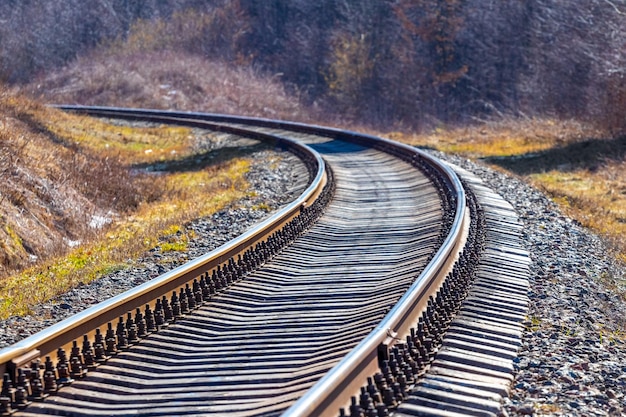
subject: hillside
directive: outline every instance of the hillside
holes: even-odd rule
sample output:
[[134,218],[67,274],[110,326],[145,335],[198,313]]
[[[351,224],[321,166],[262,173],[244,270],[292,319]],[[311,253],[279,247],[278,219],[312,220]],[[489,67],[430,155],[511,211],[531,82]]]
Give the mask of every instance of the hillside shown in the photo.
[[[623,130],[626,105],[626,53],[622,44],[626,34],[626,5],[624,1],[584,0],[574,3],[543,0],[489,2],[478,0],[401,0],[393,2],[367,1],[351,4],[336,0],[312,2],[277,0],[269,2],[246,0],[229,1],[167,0],[102,0],[96,3],[50,0],[44,9],[34,2],[5,2],[0,5],[0,79],[13,84],[45,83],[51,73],[76,74],[61,69],[77,62],[84,67],[116,57],[120,62],[104,64],[100,69],[112,77],[113,86],[103,79],[102,90],[115,90],[118,71],[135,72],[142,55],[154,66],[171,65],[172,73],[158,82],[167,87],[186,66],[199,67],[191,59],[228,64],[228,71],[259,74],[288,91],[307,105],[315,105],[330,115],[339,113],[357,122],[379,128],[427,129],[447,124],[463,124],[509,114],[525,117],[548,116],[564,119],[574,118],[600,124],[614,131]],[[176,90],[176,94],[192,94],[205,83],[190,83],[190,90]],[[131,95],[138,92],[139,73],[127,86]],[[96,86],[83,86],[84,90],[104,99]],[[61,80],[52,86],[80,84],[80,80]],[[173,90],[163,87],[155,95],[173,94]],[[176,106],[184,105],[183,98],[169,97]]]
[[196,55],[183,52],[163,51],[142,52],[122,51],[117,52],[105,51],[98,54],[94,53],[78,59],[71,65],[23,87],[22,91],[49,103],[97,105],[200,111],[277,118],[288,120],[307,120],[311,111],[303,107],[295,96],[288,94],[282,84],[275,79],[257,73],[253,68],[233,67],[223,62],[206,60]]
[[135,209],[142,199],[160,192],[141,176],[132,176],[119,160],[92,152],[52,133],[46,125],[47,120],[59,119],[58,112],[1,89],[0,94],[0,179],[2,186],[0,193],[0,277],[60,253],[91,235],[100,227],[111,221],[112,213],[123,213]]

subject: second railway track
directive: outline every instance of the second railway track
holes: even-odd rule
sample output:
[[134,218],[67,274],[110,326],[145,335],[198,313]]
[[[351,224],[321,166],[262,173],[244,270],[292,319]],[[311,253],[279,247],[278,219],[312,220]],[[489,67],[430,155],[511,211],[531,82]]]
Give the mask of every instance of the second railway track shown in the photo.
[[[457,258],[466,239],[477,246],[484,245],[484,233],[468,226],[473,220],[465,209],[465,197],[461,198],[462,213],[450,213],[460,196],[454,192],[454,180],[438,177],[447,168],[434,168],[409,149],[326,131],[260,123],[253,127],[243,126],[239,120],[213,120],[210,128],[251,130],[251,135],[274,135],[303,143],[319,152],[330,166],[335,183],[333,199],[317,222],[308,231],[254,272],[215,295],[208,302],[134,344],[42,402],[33,402],[17,414],[23,416],[60,415],[241,415],[279,415],[287,410],[288,415],[336,415],[341,406],[351,415],[383,416],[396,408],[433,358],[442,335],[436,333],[448,327],[453,308],[441,307],[455,295],[459,300],[464,297],[467,277],[476,267],[459,266]],[[200,123],[199,117],[168,113],[159,115],[178,123]],[[376,369],[371,364],[384,366],[380,373],[386,381],[377,381],[378,390],[370,389]],[[120,118],[121,111],[90,109],[97,114]],[[4,391],[16,408],[16,387]],[[406,358],[399,373],[385,368],[398,366],[399,356]],[[357,395],[360,387],[371,392],[369,401]],[[448,242],[450,230],[461,236],[460,241]],[[437,275],[433,281],[419,282],[424,274]],[[151,118],[147,115],[129,113],[122,117]],[[468,249],[460,262],[471,262]],[[433,255],[444,246],[449,253]],[[507,222],[504,207],[499,222]],[[398,342],[401,350],[390,351]],[[511,342],[503,336],[498,343]],[[19,379],[15,368],[12,379]],[[427,176],[419,168],[427,167]]]

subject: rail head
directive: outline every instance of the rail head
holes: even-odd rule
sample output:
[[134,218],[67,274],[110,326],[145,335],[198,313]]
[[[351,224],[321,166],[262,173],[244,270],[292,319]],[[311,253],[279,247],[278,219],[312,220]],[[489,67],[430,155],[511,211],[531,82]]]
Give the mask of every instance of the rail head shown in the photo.
[[345,390],[356,396],[359,388],[365,384],[367,376],[371,376],[378,370],[379,350],[380,346],[390,346],[397,340],[402,340],[410,328],[417,323],[417,318],[425,308],[432,289],[441,283],[462,251],[469,221],[465,192],[462,183],[452,169],[439,160],[416,149],[382,139],[348,132],[356,140],[362,138],[367,141],[380,140],[385,147],[394,147],[401,152],[407,152],[414,157],[421,158],[445,177],[452,191],[456,203],[455,212],[450,231],[444,242],[424,270],[417,278],[405,294],[383,319],[377,327],[303,396],[284,413],[282,417],[304,417],[337,416],[340,408],[348,406]]
[[[167,292],[222,264],[235,255],[263,240],[271,233],[299,214],[305,208],[311,206],[321,194],[327,182],[327,172],[324,160],[315,150],[300,143],[284,138],[247,132],[243,129],[228,129],[229,132],[253,137],[257,139],[277,142],[293,151],[302,158],[306,158],[310,174],[309,185],[299,197],[237,238],[204,255],[134,288],[91,307],[0,351],[0,372],[4,373],[10,364],[27,363],[75,340],[80,337],[128,312],[140,307]],[[104,115],[94,109],[91,115],[111,117],[108,113]],[[141,116],[127,114],[127,118],[137,119]],[[212,128],[216,126],[206,124],[199,127]],[[152,114],[151,121],[157,120],[156,114]],[[199,125],[198,121],[190,121],[195,125]],[[171,122],[171,118],[164,118],[167,122]],[[185,123],[178,118],[177,123]],[[121,111],[118,116],[123,116]]]
[[[445,272],[446,268],[461,250],[460,244],[467,221],[466,199],[463,187],[458,177],[449,167],[430,155],[409,146],[388,140],[345,130],[265,119],[201,113],[175,112],[171,111],[161,112],[152,110],[73,106],[59,106],[63,109],[106,117],[119,117],[123,113],[125,118],[136,119],[146,117],[155,120],[159,117],[170,120],[185,119],[208,127],[210,122],[218,124],[224,123],[274,128],[321,135],[336,139],[354,142],[387,152],[413,163],[419,161],[438,173],[444,181],[454,204],[454,212],[449,233],[444,240],[442,245],[408,291],[386,316],[380,324],[336,366],[284,414],[291,417],[306,416],[336,415],[339,407],[334,407],[349,381],[360,378],[371,369],[372,363],[377,360],[379,346],[389,340],[401,335],[408,319],[415,315],[415,310],[432,286],[435,279]],[[0,350],[0,364],[5,362],[18,354],[27,354],[37,345],[26,340],[19,347],[10,352]],[[124,294],[109,301],[113,303],[123,303]],[[181,267],[165,275],[184,274]],[[150,283],[146,283],[136,290],[147,291]],[[295,202],[290,206],[307,204],[305,201]],[[306,192],[316,193],[309,187]],[[86,315],[95,313],[84,311]],[[238,129],[231,126],[227,129]],[[365,381],[359,381],[360,386]]]

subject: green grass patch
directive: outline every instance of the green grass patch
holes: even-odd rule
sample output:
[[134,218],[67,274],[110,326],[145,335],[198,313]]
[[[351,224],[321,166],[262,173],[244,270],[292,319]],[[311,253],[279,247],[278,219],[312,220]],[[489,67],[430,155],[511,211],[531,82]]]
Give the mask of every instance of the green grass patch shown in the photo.
[[252,209],[257,210],[261,210],[267,212],[269,212],[273,209],[266,203],[260,203],[252,207]]

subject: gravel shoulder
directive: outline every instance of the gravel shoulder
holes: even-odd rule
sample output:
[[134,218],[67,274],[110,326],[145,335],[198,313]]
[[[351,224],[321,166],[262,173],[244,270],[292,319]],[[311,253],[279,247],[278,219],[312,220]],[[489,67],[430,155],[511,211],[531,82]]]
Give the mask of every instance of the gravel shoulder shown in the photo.
[[476,174],[490,187],[513,205],[525,226],[521,237],[531,255],[530,303],[521,350],[515,364],[516,375],[510,398],[505,401],[505,412],[511,416],[626,416],[626,304],[614,289],[621,287],[621,293],[625,292],[626,271],[624,265],[619,265],[611,255],[609,249],[601,239],[561,213],[545,195],[516,178],[505,175],[458,157],[437,153],[438,157],[460,166]]
[[273,212],[297,198],[307,186],[308,172],[303,163],[291,153],[274,150],[265,150],[252,155],[252,163],[246,178],[253,193],[209,217],[198,219],[185,226],[193,232],[194,238],[190,240],[186,251],[164,253],[158,248],[154,248],[139,259],[133,260],[128,268],[114,272],[88,284],[78,287],[59,297],[35,307],[32,315],[21,317],[12,317],[6,320],[0,321],[0,348],[11,345],[72,315],[145,282],[210,251],[235,238],[266,218]]

